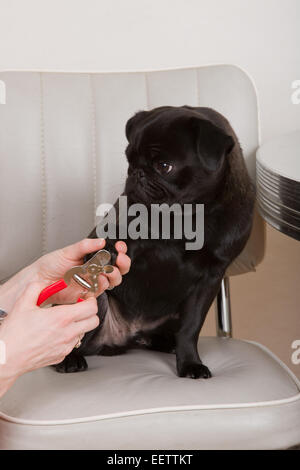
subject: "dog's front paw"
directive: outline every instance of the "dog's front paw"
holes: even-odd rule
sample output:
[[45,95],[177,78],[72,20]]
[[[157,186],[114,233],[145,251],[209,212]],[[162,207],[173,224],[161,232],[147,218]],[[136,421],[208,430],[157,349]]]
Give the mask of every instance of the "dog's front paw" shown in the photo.
[[86,370],[88,367],[85,357],[78,353],[74,353],[73,350],[61,363],[57,364],[54,366],[56,371],[60,373],[67,373],[80,372]]
[[206,379],[211,377],[212,375],[208,367],[200,363],[186,362],[179,366],[178,367],[178,373],[179,377],[186,377],[195,379],[202,378]]

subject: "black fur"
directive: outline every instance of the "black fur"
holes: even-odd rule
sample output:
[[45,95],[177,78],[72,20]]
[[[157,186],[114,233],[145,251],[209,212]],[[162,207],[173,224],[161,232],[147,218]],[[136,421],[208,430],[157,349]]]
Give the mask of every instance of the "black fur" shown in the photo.
[[[106,294],[99,299],[102,321],[96,331],[87,334],[79,351],[83,354],[118,354],[130,347],[145,347],[157,350],[176,353],[178,375],[182,377],[207,378],[212,374],[199,358],[197,347],[198,336],[210,306],[219,290],[221,281],[227,268],[243,249],[251,231],[254,200],[254,189],[247,172],[241,149],[236,136],[228,121],[220,114],[210,108],[176,107],[165,106],[148,111],[137,112],[126,124],[126,135],[129,143],[126,151],[129,167],[124,194],[128,197],[128,204],[139,202],[149,207],[151,203],[205,203],[205,240],[203,248],[197,251],[186,251],[185,240],[135,240],[127,239],[128,253],[132,261],[131,271],[124,277],[122,284],[107,293],[119,302],[122,317],[129,325],[138,319],[143,323],[164,319],[164,323],[149,331],[142,328],[123,345],[97,345],[97,332],[101,329],[107,306],[102,303],[107,301]],[[165,174],[160,173],[163,161],[173,166],[172,172]],[[113,252],[115,240],[107,240],[107,248]],[[89,237],[97,237],[95,229]],[[71,372],[75,365],[69,366]]]

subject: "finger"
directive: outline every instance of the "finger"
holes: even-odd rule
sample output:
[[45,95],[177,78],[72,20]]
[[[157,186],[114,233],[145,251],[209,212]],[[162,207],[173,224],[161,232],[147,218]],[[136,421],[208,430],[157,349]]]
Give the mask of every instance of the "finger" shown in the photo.
[[93,330],[99,326],[100,320],[98,316],[93,316],[93,317],[81,321],[74,324],[74,331],[76,335],[80,337],[82,335],[83,335],[88,332]]
[[119,253],[116,260],[116,264],[118,267],[121,274],[122,275],[126,274],[129,272],[131,264],[131,260],[127,255],[123,253]]
[[68,259],[74,261],[81,259],[86,255],[92,253],[101,249],[105,246],[105,240],[101,238],[97,239],[92,239],[86,238],[72,245],[70,245],[62,249],[63,255]]
[[118,241],[117,243],[116,241],[115,247],[117,251],[122,253],[126,254],[127,250],[127,246],[125,242],[123,241]]
[[80,338],[86,333],[93,330],[99,326],[100,321],[98,316],[93,316],[93,317],[74,323],[68,328],[67,336],[68,340],[68,342],[73,343],[73,341],[77,343]]
[[[98,311],[98,306],[95,297],[91,297],[79,303],[68,305],[61,305],[53,307],[49,309],[45,310],[45,313],[54,315],[60,319],[65,324],[82,321],[83,320],[88,319],[96,315]],[[49,312],[50,309],[53,312]]]
[[[100,295],[110,286],[109,281],[106,276],[107,275],[101,274],[98,277],[98,289],[96,293],[90,294],[97,298]],[[89,294],[90,293],[86,294],[89,295]]]
[[105,275],[108,280],[109,284],[109,287],[112,288],[122,283],[122,277],[120,272],[118,268],[114,267],[113,272]]

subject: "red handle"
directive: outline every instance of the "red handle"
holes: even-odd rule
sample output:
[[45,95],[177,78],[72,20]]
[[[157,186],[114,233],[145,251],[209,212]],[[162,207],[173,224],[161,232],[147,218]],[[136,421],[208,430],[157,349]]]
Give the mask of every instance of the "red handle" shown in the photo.
[[[67,285],[63,279],[60,280],[43,289],[40,294],[37,301],[37,306],[39,306],[44,302],[50,297],[55,294],[64,289],[68,286]],[[77,302],[81,302],[85,299],[78,298]]]

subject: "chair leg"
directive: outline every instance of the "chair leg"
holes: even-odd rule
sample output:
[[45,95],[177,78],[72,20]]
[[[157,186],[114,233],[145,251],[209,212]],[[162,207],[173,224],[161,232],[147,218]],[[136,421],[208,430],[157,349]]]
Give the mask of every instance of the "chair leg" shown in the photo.
[[226,276],[222,281],[220,290],[216,298],[216,313],[217,335],[220,337],[228,337],[228,338],[232,337],[231,309],[230,302],[230,293],[229,280]]

